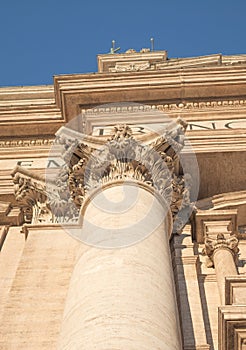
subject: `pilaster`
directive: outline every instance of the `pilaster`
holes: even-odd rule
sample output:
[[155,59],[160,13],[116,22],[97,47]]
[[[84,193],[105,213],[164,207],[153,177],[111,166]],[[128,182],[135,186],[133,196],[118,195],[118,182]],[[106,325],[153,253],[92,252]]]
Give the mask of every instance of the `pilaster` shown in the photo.
[[180,313],[183,338],[183,350],[190,350],[203,349],[209,350],[210,346],[207,342],[205,323],[203,312],[198,275],[199,275],[199,257],[195,252],[195,247],[192,241],[190,225],[186,225],[181,236],[174,236],[171,244],[173,257],[174,273],[176,277],[176,287]]

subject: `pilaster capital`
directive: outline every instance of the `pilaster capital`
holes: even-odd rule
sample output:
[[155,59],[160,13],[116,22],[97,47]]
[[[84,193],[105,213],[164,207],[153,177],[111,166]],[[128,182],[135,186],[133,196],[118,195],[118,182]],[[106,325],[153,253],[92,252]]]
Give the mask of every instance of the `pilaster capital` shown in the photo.
[[14,192],[17,202],[22,212],[24,217],[24,221],[27,223],[33,222],[33,224],[37,220],[42,220],[42,217],[47,215],[50,210],[46,206],[46,189],[45,182],[39,177],[34,175],[27,170],[19,166],[17,166],[14,170],[13,174]]
[[[76,210],[70,198],[66,192],[61,192],[64,188],[55,183],[51,183],[47,182],[44,176],[38,175],[31,171],[17,165],[12,174],[14,186],[14,191],[17,202],[23,214],[25,223],[39,224],[42,223],[57,223],[71,220],[76,218]],[[57,179],[58,183],[59,179]]]

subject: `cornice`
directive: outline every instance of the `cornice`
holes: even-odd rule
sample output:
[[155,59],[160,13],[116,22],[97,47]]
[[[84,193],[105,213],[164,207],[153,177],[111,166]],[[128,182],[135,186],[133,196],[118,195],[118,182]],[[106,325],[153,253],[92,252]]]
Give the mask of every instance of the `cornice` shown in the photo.
[[73,116],[78,115],[78,106],[90,106],[113,102],[132,102],[137,101],[148,104],[151,101],[167,101],[168,104],[172,101],[182,101],[188,99],[196,100],[197,99],[210,99],[212,94],[214,100],[225,98],[229,100],[229,96],[246,96],[246,71],[245,66],[228,66],[194,68],[165,71],[156,71],[112,73],[104,74],[104,73],[76,75],[55,76],[54,79],[55,92],[57,105],[61,108],[62,114],[68,120]]
[[139,63],[140,65],[140,69],[152,68],[156,67],[155,66],[156,62],[166,62],[167,58],[167,51],[151,51],[151,52],[147,49],[142,49],[141,52],[137,52],[134,50],[129,50],[125,53],[117,54],[101,54],[97,56],[98,66],[98,72],[118,71],[118,69],[122,70],[127,69],[133,71],[139,69]]
[[47,105],[42,106],[36,105],[14,106],[0,107],[0,125],[7,125],[11,119],[14,120],[15,124],[24,122],[26,123],[34,121],[48,121],[57,120],[61,119],[60,111],[55,104]]
[[[196,154],[201,153],[211,153],[236,152],[246,152],[246,137],[244,129],[235,129],[233,130],[216,130],[211,132],[207,131],[187,131],[187,136],[191,144],[193,149]],[[241,156],[244,157],[244,155]]]
[[0,118],[1,136],[13,136],[17,135],[19,136],[47,134],[48,133],[54,134],[59,127],[61,122],[63,121],[60,110],[56,105],[54,95],[54,85],[47,86],[35,86],[13,87],[6,87],[0,88]]
[[[106,103],[130,101],[148,104],[153,111],[160,111],[173,118],[182,117],[189,122],[197,119],[212,121],[215,117],[219,120],[228,119],[245,118],[246,104],[246,68],[244,64],[229,65],[189,67],[183,68],[134,72],[79,74],[54,76],[54,86],[20,87],[0,89],[0,114],[1,136],[6,137],[28,136],[33,137],[43,134],[54,134],[60,127],[85,111],[88,117],[95,109],[90,107]],[[226,148],[227,152],[231,147],[241,151],[245,144],[240,133],[229,131],[225,133],[236,140]],[[203,135],[200,131],[190,132],[186,133],[190,136],[198,135],[196,143],[198,151],[204,152],[204,146],[199,141],[199,137]],[[210,57],[185,59],[186,62],[200,62],[214,60]],[[213,146],[213,137],[208,141],[206,150],[215,150],[218,145]],[[237,63],[240,57],[235,55]],[[99,108],[98,117],[102,114]],[[216,131],[213,135],[221,135]],[[227,147],[222,142],[221,147]]]
[[11,106],[18,105],[42,104],[48,104],[52,102],[54,103],[54,85],[38,85],[36,86],[25,86],[3,87],[0,88],[0,106],[6,106],[10,105]]
[[231,207],[236,207],[242,205],[246,205],[246,190],[241,190],[243,191],[232,192],[216,195],[210,198],[199,201],[198,204],[200,209],[205,209],[208,207],[214,210],[221,209],[225,209]]
[[[245,226],[246,224],[245,209],[246,211],[246,190],[241,190],[243,191],[239,191],[224,193],[217,195],[212,196],[212,197],[200,200],[195,204],[198,209],[198,215],[204,216],[209,215],[212,217],[214,215],[220,215],[216,213],[231,211],[232,212],[237,210],[237,221],[239,226]],[[244,238],[246,234],[242,233],[238,237]]]
[[144,48],[139,52],[133,49],[128,50],[124,53],[118,53],[112,52],[109,54],[102,54],[98,55],[98,72],[113,72],[151,70],[166,70],[184,68],[195,68],[227,65],[245,65],[246,61],[246,55],[236,55],[224,56],[221,54],[215,54],[204,56],[177,58],[167,58],[167,51],[152,51],[149,49]]

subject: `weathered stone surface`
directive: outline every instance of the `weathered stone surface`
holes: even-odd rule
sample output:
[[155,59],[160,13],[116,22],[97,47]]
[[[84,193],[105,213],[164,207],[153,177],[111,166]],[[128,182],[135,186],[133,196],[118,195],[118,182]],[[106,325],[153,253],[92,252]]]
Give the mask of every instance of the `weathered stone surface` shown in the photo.
[[[160,298],[160,294],[165,295],[163,273],[167,265],[162,264],[164,245],[157,233],[142,242],[141,251],[135,247],[129,247],[129,260],[122,256],[124,250],[115,252],[120,255],[114,261],[114,254],[83,246],[63,232],[57,224],[51,221],[49,225],[39,222],[20,233],[22,219],[14,194],[14,186],[11,175],[16,165],[26,169],[37,179],[44,178],[48,155],[58,129],[80,114],[79,132],[105,140],[112,125],[121,124],[131,124],[134,136],[147,136],[149,127],[164,124],[167,115],[171,120],[181,117],[188,122],[186,133],[196,154],[200,173],[200,188],[197,206],[200,227],[191,233],[189,224],[184,228],[181,236],[175,236],[171,244],[174,273],[184,350],[199,349],[222,350],[245,349],[245,294],[244,277],[246,273],[246,214],[245,178],[246,158],[245,154],[246,70],[245,55],[231,56],[216,55],[181,59],[167,59],[166,51],[157,53],[144,50],[139,53],[131,51],[122,55],[104,55],[99,58],[99,74],[79,74],[54,76],[54,86],[0,88],[0,124],[1,128],[0,149],[0,225],[8,225],[1,229],[0,283],[1,303],[0,307],[1,319],[0,348],[6,350],[25,349],[56,349],[61,327],[64,307],[71,276],[81,248],[85,253],[81,255],[81,269],[100,262],[104,269],[95,272],[106,288],[96,290],[98,298],[116,293],[127,306],[128,317],[138,305],[137,314],[146,321],[142,311],[159,321],[155,324],[148,324],[147,334],[160,331],[162,314],[154,303],[155,299],[160,301],[159,306],[165,307],[165,300]],[[223,222],[230,221],[237,239],[239,252],[236,272],[234,256],[228,249],[217,250],[213,258],[215,265],[219,266],[220,278],[216,277],[216,268],[207,267],[206,258],[202,253],[207,232],[201,233],[205,225],[211,234],[211,222],[220,217],[222,211],[227,211],[228,215]],[[122,114],[122,107],[101,105],[118,101],[139,102]],[[189,152],[184,155],[189,169],[192,165],[193,160]],[[82,283],[81,288],[88,291],[88,298],[92,298],[89,285]],[[91,307],[86,304],[88,314],[97,312],[94,303]],[[145,340],[150,345],[153,338],[146,337],[146,332],[139,341]],[[42,205],[37,207],[41,219],[45,217]],[[127,293],[131,288],[135,298],[131,301]],[[134,336],[134,325],[129,322],[130,334]],[[116,309],[118,297],[114,297],[111,303]],[[225,305],[221,307],[221,294],[225,295]],[[103,314],[100,321],[108,320],[105,312],[103,308]],[[117,315],[121,325],[126,319]],[[154,284],[155,276],[159,276],[159,284]],[[114,283],[115,289],[109,290],[109,283]],[[223,264],[225,251],[229,258]],[[105,298],[99,307],[106,307]],[[224,256],[219,258],[218,251]],[[115,268],[109,267],[112,262]],[[212,238],[216,238],[219,231]]]
[[[138,188],[138,198],[124,214],[113,215],[105,211],[105,207],[96,207],[90,202],[84,212],[84,220],[93,222],[98,231],[88,232],[86,225],[84,229],[90,234],[95,234],[95,239],[108,240],[108,244],[112,246],[116,233],[110,231],[116,228],[122,234],[124,227],[127,232],[121,239],[122,249],[117,245],[117,249],[104,249],[92,248],[82,253],[77,262],[72,276],[67,298],[60,338],[59,349],[109,349],[129,350],[142,349],[161,349],[178,350],[182,349],[176,300],[169,248],[169,236],[171,232],[170,214],[163,218],[163,207],[157,199],[153,200],[153,195],[142,188]],[[122,201],[122,186],[113,185],[102,192],[109,200]],[[139,239],[134,245],[124,248],[128,241],[127,235],[135,235],[139,232]],[[142,225],[148,225],[149,235],[145,238],[141,236]],[[158,221],[148,216],[149,206],[154,208]],[[100,236],[100,228],[108,230],[108,235]]]
[[[14,231],[10,232],[9,239],[5,242],[3,256],[1,256],[2,262],[5,266],[5,278],[2,270],[1,275],[1,281],[7,281],[5,287],[1,284],[3,288],[3,296],[4,306],[2,316],[2,324],[0,332],[0,349],[56,349],[56,345],[59,334],[63,311],[64,304],[70,279],[77,253],[78,243],[59,228],[43,227],[30,227],[25,245],[24,244],[24,234]],[[14,236],[19,235],[19,240]],[[10,249],[12,251],[7,254]]]

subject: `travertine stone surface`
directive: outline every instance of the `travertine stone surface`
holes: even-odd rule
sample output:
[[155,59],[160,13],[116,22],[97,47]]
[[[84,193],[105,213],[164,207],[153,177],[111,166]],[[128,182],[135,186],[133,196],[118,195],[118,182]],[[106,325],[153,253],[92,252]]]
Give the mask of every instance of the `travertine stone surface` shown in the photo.
[[226,249],[219,249],[215,251],[213,259],[214,261],[215,268],[217,281],[220,294],[221,304],[224,305],[225,303],[225,278],[226,276],[230,276],[237,275],[238,273],[233,256],[232,252]]
[[[5,305],[0,331],[0,349],[13,350],[55,350],[57,347],[57,343],[66,295],[77,252],[78,242],[70,237],[62,230],[58,228],[51,228],[39,226],[30,228],[26,243],[15,274]],[[19,258],[13,248],[13,259]],[[8,259],[11,259],[11,252]]]
[[207,339],[211,350],[218,350],[218,307],[221,303],[220,298],[218,291],[218,286],[216,280],[216,276],[212,275],[207,275],[204,282],[201,282],[201,290],[204,289],[204,294],[201,295],[201,299],[204,309],[205,326]]
[[25,243],[25,239],[24,234],[20,233],[20,227],[12,227],[9,228],[1,250],[0,259],[0,263],[1,267],[0,272],[0,301],[1,299],[0,308],[0,320],[1,318],[8,298],[8,294],[10,291],[14,279]]
[[[207,236],[205,239],[205,244],[204,253],[208,255],[209,259],[207,264],[213,264],[215,269],[216,276],[220,295],[221,303],[223,306],[225,303],[225,280],[226,276],[230,276],[237,275],[238,272],[236,264],[238,260],[238,251],[239,253],[238,244],[238,240],[235,235],[227,235],[227,237],[222,233],[217,234],[217,238]],[[211,225],[213,226],[215,231],[216,226]],[[221,228],[219,225],[219,231]],[[223,224],[222,227],[223,230]]]
[[190,225],[187,224],[183,231],[182,235],[177,235],[173,237],[172,243],[173,263],[175,270],[179,307],[181,320],[183,340],[183,350],[198,349],[210,349],[210,348],[207,342],[205,322],[206,322],[203,316],[203,309],[204,305],[202,305],[201,295],[198,277],[199,273],[199,260],[198,256],[194,254],[194,245],[191,238],[191,232]]
[[[226,275],[228,300],[222,308],[215,269],[206,265],[206,257],[202,255],[205,235],[201,236],[197,226],[191,243],[191,234],[184,230],[175,247],[174,266],[184,339],[183,350],[233,350],[239,347],[235,344],[241,339],[241,348],[245,350],[245,288],[243,279],[246,275],[246,195],[245,186],[246,136],[245,132],[246,98],[246,55],[232,56],[213,55],[204,57],[167,59],[165,51],[104,55],[100,59],[99,73],[62,75],[55,76],[53,86],[19,87],[4,87],[0,89],[0,200],[2,225],[11,224],[0,255],[0,314],[2,314],[0,332],[0,350],[56,350],[70,278],[76,261],[77,247],[83,249],[72,282],[66,312],[67,317],[63,323],[63,339],[65,345],[77,330],[76,337],[82,336],[90,341],[77,348],[82,349],[86,346],[94,349],[107,338],[114,342],[114,350],[119,349],[119,341],[128,342],[124,349],[144,349],[153,350],[154,341],[161,343],[162,332],[166,329],[169,340],[175,331],[165,313],[165,299],[159,295],[174,296],[165,286],[170,282],[161,274],[167,270],[166,245],[158,230],[137,245],[118,250],[101,250],[84,245],[65,234],[55,223],[30,225],[27,241],[21,231],[22,221],[17,222],[18,215],[11,174],[16,165],[26,168],[40,177],[47,166],[54,166],[47,158],[57,130],[71,121],[77,115],[81,115],[81,123],[76,126],[77,131],[106,140],[108,127],[123,122],[133,126],[134,135],[146,135],[149,129],[162,126],[166,118],[184,118],[188,124],[186,135],[196,153],[200,174],[200,185],[197,208],[204,212],[209,222],[221,215],[220,210],[237,211],[232,222],[238,238],[240,251],[238,267],[239,276],[229,270],[227,264],[232,268],[230,253],[219,252],[213,263],[221,275],[218,280],[222,280]],[[116,101],[138,103],[128,107],[126,115],[122,118],[121,107],[114,105]],[[79,304],[85,308],[85,318],[75,321]],[[194,158],[186,152],[187,169],[192,167]],[[120,223],[115,219],[103,221],[107,228]],[[119,329],[128,336],[117,341],[115,333]],[[120,310],[119,320],[115,316],[116,305]],[[121,223],[128,227],[127,214]],[[145,213],[140,207],[135,218]],[[111,313],[103,313],[110,303]],[[92,207],[88,208],[87,215],[94,213]],[[9,203],[11,210],[5,210],[5,203]],[[95,222],[100,221],[100,216],[94,215]],[[143,109],[149,111],[144,115],[139,113]],[[69,311],[69,305],[76,307]],[[146,342],[146,334],[151,335]],[[108,337],[110,332],[115,338]],[[82,328],[86,333],[80,333]],[[143,343],[139,345],[140,337]]]
[[[78,349],[89,350],[93,349],[102,350],[134,350],[138,349],[145,350],[182,350],[173,278],[173,274],[170,256],[168,235],[170,231],[168,215],[165,220],[161,219],[159,224],[148,237],[134,245],[125,248],[109,249],[101,249],[93,247],[83,252],[78,260],[73,273],[67,298],[60,339],[58,348],[63,350]],[[128,226],[129,234],[134,234],[133,230],[141,229],[141,220],[145,214],[150,202],[155,209],[156,213],[162,217],[163,207],[157,199],[153,200],[152,194],[143,189],[139,189],[139,201],[132,205],[124,222],[120,218],[89,204],[85,213],[85,221],[93,212],[94,224],[110,228]],[[107,198],[121,198],[122,194],[121,186],[116,186],[108,189]]]

